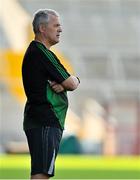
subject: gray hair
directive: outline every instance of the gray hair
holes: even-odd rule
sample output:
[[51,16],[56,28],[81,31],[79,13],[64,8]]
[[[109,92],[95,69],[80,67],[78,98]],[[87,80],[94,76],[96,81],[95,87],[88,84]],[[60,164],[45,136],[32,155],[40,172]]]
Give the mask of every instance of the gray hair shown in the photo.
[[59,15],[55,10],[49,9],[42,9],[38,10],[36,13],[35,11],[34,18],[32,23],[33,27],[33,30],[35,34],[38,33],[39,33],[39,28],[40,24],[47,24],[49,21],[49,14],[53,15],[58,17]]

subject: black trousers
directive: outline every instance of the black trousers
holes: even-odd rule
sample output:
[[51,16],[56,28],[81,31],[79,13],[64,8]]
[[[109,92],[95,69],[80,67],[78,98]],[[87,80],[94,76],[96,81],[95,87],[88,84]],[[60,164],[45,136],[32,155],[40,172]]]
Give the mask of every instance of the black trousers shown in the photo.
[[42,128],[37,128],[26,130],[25,132],[27,139],[30,153],[31,157],[31,175],[40,174],[45,174],[49,176],[50,177],[54,176],[55,168],[55,160],[57,156],[59,149],[59,147],[63,132],[61,129],[53,127],[40,127]]

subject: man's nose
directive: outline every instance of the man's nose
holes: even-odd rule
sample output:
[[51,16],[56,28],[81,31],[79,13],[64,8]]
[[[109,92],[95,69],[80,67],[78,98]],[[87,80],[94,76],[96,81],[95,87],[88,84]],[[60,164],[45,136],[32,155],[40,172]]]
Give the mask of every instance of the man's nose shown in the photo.
[[58,30],[60,32],[62,32],[62,28],[60,26]]

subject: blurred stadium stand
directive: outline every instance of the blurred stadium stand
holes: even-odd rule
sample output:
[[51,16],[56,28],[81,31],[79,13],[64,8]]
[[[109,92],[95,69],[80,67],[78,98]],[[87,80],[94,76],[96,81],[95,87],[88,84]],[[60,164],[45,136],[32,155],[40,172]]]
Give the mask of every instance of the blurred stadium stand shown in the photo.
[[[58,0],[18,0],[20,7],[24,9],[30,17],[40,8],[47,8],[54,9],[59,12],[62,17],[62,24],[63,30],[61,42],[56,46],[68,59],[74,68],[76,73],[81,78],[81,84],[79,89],[73,93],[69,93],[70,103],[70,107],[82,121],[77,123],[81,129],[77,129],[75,132],[76,137],[82,142],[83,152],[89,153],[114,154],[140,154],[140,1],[138,0],[61,0],[58,4]],[[15,124],[22,121],[22,107],[17,110],[16,105],[12,99],[4,111],[2,109],[2,115],[8,112],[7,117],[1,115],[1,122],[13,122],[13,127],[19,128]],[[3,49],[12,48],[3,29],[3,25],[1,22],[0,31],[1,41],[0,48]],[[4,95],[5,91],[3,91],[5,86],[2,78],[0,89],[0,97],[2,97],[1,106],[5,106],[5,98],[10,97],[8,98],[13,99],[10,94]],[[27,22],[27,35],[30,30],[28,26],[31,22]],[[12,118],[10,108],[12,106],[14,115]],[[95,133],[97,127],[102,133]],[[0,133],[4,134],[3,125]],[[17,117],[17,113],[20,115]],[[5,137],[5,135],[0,137]]]
[[8,48],[9,46],[9,44],[3,29],[1,25],[0,26],[0,35],[1,35],[0,39],[1,43],[0,41],[0,46],[1,50],[3,48]]

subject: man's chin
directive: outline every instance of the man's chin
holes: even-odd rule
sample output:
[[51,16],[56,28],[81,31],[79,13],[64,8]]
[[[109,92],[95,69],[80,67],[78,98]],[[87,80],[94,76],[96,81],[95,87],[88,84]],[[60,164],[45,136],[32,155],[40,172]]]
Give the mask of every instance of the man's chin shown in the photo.
[[57,40],[56,40],[52,42],[51,41],[52,46],[58,43],[59,43],[59,39]]
[[60,40],[58,39],[57,38],[56,43],[59,43]]
[[55,44],[59,43],[59,40],[57,40],[54,42]]

